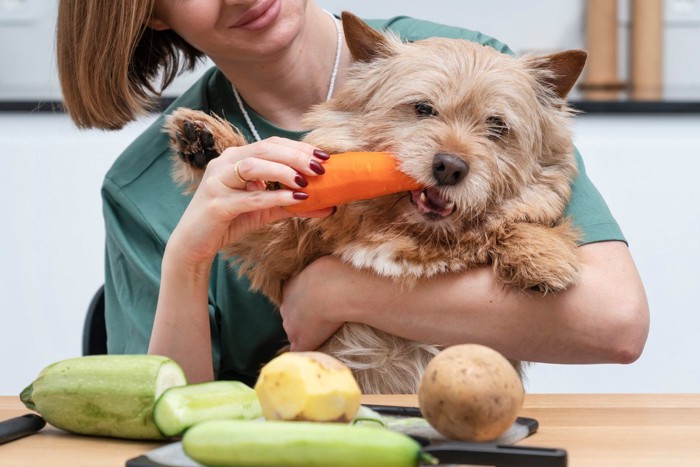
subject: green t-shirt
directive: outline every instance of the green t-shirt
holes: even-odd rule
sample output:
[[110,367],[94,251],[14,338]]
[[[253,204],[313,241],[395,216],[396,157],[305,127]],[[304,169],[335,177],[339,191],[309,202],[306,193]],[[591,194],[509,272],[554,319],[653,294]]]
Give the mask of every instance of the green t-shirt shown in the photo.
[[[105,283],[108,348],[110,353],[145,353],[148,347],[157,301],[162,256],[168,239],[190,200],[171,179],[171,156],[161,116],[121,154],[107,174],[102,188],[104,216],[106,225],[106,272]],[[279,313],[264,296],[248,292],[248,281],[238,278],[224,259],[217,257],[213,263],[209,293],[209,306],[215,375],[220,379],[237,379],[253,385],[259,369],[286,341]],[[621,231],[598,192],[587,177],[581,160],[577,153],[580,171],[568,210],[575,223],[584,233],[584,243],[608,240],[624,240]],[[166,110],[165,115],[180,106],[218,114],[239,128],[249,140],[253,140],[236,104],[230,84],[218,69],[212,68]],[[369,24],[378,29],[391,29],[407,41],[439,36],[465,39],[489,45],[505,53],[513,53],[500,42],[476,32],[398,16],[391,20],[369,20]],[[262,139],[273,135],[299,140],[304,133],[282,130],[264,120],[251,109],[247,109]]]

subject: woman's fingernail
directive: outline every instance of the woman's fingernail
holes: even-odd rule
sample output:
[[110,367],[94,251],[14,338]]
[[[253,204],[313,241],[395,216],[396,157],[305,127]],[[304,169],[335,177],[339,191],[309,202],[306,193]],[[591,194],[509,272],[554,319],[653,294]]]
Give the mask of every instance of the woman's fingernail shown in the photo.
[[313,152],[313,155],[318,158],[322,160],[328,160],[330,157],[330,155],[324,151],[323,151],[319,149],[315,149]]
[[294,180],[297,185],[302,188],[308,186],[308,181],[300,174],[296,174]]
[[299,192],[295,191],[294,193],[293,191],[293,198],[297,200],[304,200],[308,199],[309,195],[307,193],[303,192]]
[[325,168],[318,162],[314,160],[311,160],[309,166],[310,164],[310,169],[317,174],[324,174],[325,172]]

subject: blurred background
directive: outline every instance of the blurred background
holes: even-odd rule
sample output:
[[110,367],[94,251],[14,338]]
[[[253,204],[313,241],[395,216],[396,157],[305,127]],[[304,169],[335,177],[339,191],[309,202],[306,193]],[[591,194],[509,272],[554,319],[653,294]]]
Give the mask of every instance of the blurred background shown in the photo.
[[[700,388],[700,304],[697,265],[700,258],[700,186],[696,175],[700,166],[700,0],[431,0],[386,0],[379,2],[340,0],[317,0],[334,14],[346,9],[368,19],[405,15],[477,30],[500,39],[518,53],[545,53],[571,48],[583,48],[590,51],[588,69],[570,100],[582,113],[576,118],[575,137],[589,173],[624,231],[646,287],[652,314],[652,324],[645,354],[633,365],[597,365],[571,366],[534,364],[528,372],[527,391],[540,393],[619,392],[698,392]],[[147,117],[117,132],[78,131],[57,106],[61,99],[54,56],[56,0],[0,0],[0,159],[4,165],[0,195],[0,395],[18,394],[45,366],[57,360],[80,355],[83,322],[89,302],[103,280],[103,229],[99,191],[103,176],[120,152],[153,120]],[[193,73],[180,78],[164,94],[171,99],[188,87],[210,64],[205,63]]]

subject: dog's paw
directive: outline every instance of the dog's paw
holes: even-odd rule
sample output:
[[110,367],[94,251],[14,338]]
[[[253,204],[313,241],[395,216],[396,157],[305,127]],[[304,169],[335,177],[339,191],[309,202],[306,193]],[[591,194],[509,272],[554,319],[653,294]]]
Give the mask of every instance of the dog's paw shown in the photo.
[[[181,161],[197,169],[204,169],[208,162],[220,155],[221,149],[217,143],[216,133],[221,133],[222,129],[217,127],[228,125],[202,112],[189,109],[180,108],[167,118],[165,128],[166,133],[170,136],[171,148]],[[224,128],[225,133],[232,131]]]
[[549,227],[533,224],[516,224],[504,230],[503,235],[498,241],[498,247],[493,259],[494,269],[499,280],[508,285],[524,290],[534,290],[545,294],[562,291],[577,282],[580,270],[580,263],[576,251],[577,232],[567,222],[554,227]]
[[203,169],[209,161],[219,156],[219,154],[214,147],[214,138],[212,134],[201,121],[184,121],[179,129],[175,134],[175,145],[177,153],[183,161],[199,169]]
[[560,257],[554,258],[547,255],[540,255],[540,257],[526,265],[516,263],[500,265],[496,272],[499,279],[507,285],[523,290],[532,290],[543,294],[559,292],[565,290],[570,286],[576,283],[579,273],[579,266],[573,262],[564,260]]
[[179,184],[188,186],[187,192],[193,192],[202,176],[207,164],[213,159],[217,157],[228,147],[246,145],[245,137],[227,122],[219,117],[195,110],[184,108],[179,108],[165,119],[164,131],[170,138],[170,145],[174,154],[173,161],[173,178]]

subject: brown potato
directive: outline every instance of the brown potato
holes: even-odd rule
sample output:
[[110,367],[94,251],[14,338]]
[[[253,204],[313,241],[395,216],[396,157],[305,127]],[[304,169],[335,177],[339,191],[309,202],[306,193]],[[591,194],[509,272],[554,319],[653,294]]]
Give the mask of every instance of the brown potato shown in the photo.
[[475,344],[466,344],[449,347],[438,354],[428,365],[420,383],[418,395],[420,408],[424,418],[439,432],[450,439],[469,441],[490,441],[502,434],[513,424],[522,406],[524,398],[524,389],[518,373],[507,359],[491,348]]

